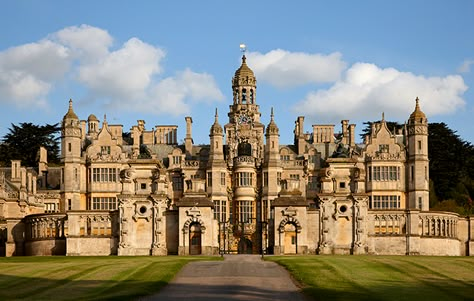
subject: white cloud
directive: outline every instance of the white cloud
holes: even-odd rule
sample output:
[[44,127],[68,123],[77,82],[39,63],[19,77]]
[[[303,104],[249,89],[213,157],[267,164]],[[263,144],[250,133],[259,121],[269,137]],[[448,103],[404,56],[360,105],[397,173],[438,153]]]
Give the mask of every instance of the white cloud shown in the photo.
[[457,71],[460,73],[469,73],[470,71],[471,65],[473,65],[474,64],[474,60],[473,60],[465,59],[462,64],[459,66]]
[[414,108],[414,98],[419,97],[422,110],[428,115],[446,114],[454,112],[464,106],[465,102],[461,96],[468,89],[462,77],[457,75],[450,75],[443,77],[432,77],[418,76],[408,72],[402,72],[392,68],[382,69],[375,65],[366,63],[356,63],[348,69],[344,77],[328,89],[315,91],[308,94],[304,100],[297,104],[294,108],[298,113],[303,113],[318,122],[336,122],[354,115],[360,120],[373,120],[384,111],[389,113],[388,120],[406,120]]
[[169,77],[155,84],[151,89],[149,99],[141,102],[135,103],[134,109],[140,111],[153,112],[157,114],[169,114],[176,115],[189,114],[191,111],[191,104],[185,100],[188,100],[193,103],[220,101],[225,98],[219,89],[214,79],[211,75],[204,73],[196,73],[187,68],[186,70],[177,73],[175,77]]
[[160,49],[147,44],[136,38],[133,38],[128,41],[119,50],[110,53],[98,62],[85,65],[79,67],[79,80],[89,88],[93,93],[110,98],[136,98],[141,96],[149,86],[152,80],[153,75],[157,74],[162,70],[159,64],[164,55],[164,51]]
[[[221,100],[223,96],[211,75],[203,73],[197,73],[187,69],[177,73],[175,77],[169,77],[162,80],[156,77],[162,73],[162,61],[165,56],[164,50],[146,43],[137,38],[131,38],[117,49],[113,50],[113,38],[106,30],[88,25],[68,27],[51,34],[44,39],[37,42],[18,46],[0,52],[0,102],[14,103],[19,106],[45,105],[48,96],[57,81],[66,79],[70,85],[81,84],[88,90],[89,101],[106,102],[111,105],[127,102],[134,102],[132,108],[149,112],[150,101],[157,97],[159,106],[154,110],[158,113],[170,110],[176,114],[189,111],[192,105],[198,102],[208,102]],[[122,106],[128,110],[131,106]]]
[[51,89],[52,81],[60,79],[70,68],[69,53],[68,49],[63,46],[48,40],[41,40],[41,41],[10,48],[0,53],[0,98],[2,102],[13,103],[20,107],[33,106],[43,106],[45,103],[45,98]]
[[83,24],[80,26],[73,26],[65,28],[55,33],[50,36],[51,39],[70,48],[74,54],[73,56],[90,62],[108,55],[109,49],[112,45],[113,39],[107,31],[99,28]]
[[342,71],[346,68],[346,64],[342,59],[342,55],[337,52],[328,55],[318,54],[311,54],[299,52],[291,52],[281,49],[277,49],[264,54],[257,52],[251,52],[247,54],[249,63],[256,75],[258,80],[268,82],[276,87],[285,88],[299,86],[312,83],[322,83],[333,82],[339,79]]
[[33,106],[45,106],[45,98],[49,91],[50,91],[51,85],[29,74],[17,71],[9,71],[7,72],[0,72],[0,93],[1,97],[5,102],[14,103],[20,107]]

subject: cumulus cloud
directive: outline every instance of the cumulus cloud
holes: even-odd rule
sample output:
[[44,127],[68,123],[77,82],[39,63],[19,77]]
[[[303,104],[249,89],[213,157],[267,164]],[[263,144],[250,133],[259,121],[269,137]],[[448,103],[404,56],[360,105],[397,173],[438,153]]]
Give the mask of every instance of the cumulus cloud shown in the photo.
[[75,57],[91,62],[97,59],[99,59],[109,54],[109,48],[112,46],[113,40],[112,36],[105,30],[87,25],[85,25],[75,26],[65,28],[51,35],[50,34],[50,39],[71,49]]
[[14,103],[20,106],[29,105],[44,105],[48,96],[56,82],[65,78],[73,80],[73,84],[81,84],[88,92],[89,101],[105,102],[111,105],[120,103],[133,101],[136,105],[132,109],[147,111],[151,100],[159,97],[160,106],[155,112],[164,114],[169,110],[177,114],[189,112],[191,106],[197,102],[208,101],[217,101],[223,98],[212,76],[205,73],[197,73],[187,69],[164,79],[157,78],[163,72],[162,61],[166,53],[163,49],[146,43],[135,37],[131,38],[117,49],[112,49],[114,42],[113,38],[106,30],[88,25],[80,25],[65,28],[49,35],[44,39],[37,42],[18,46],[0,52],[0,101]]
[[469,73],[470,71],[471,65],[473,65],[474,64],[474,60],[473,60],[468,59],[464,60],[462,64],[459,66],[457,71],[461,73]]
[[405,120],[413,110],[415,97],[420,97],[422,109],[428,116],[432,115],[452,113],[465,105],[462,95],[467,89],[462,77],[458,75],[450,75],[443,77],[427,77],[397,70],[392,68],[381,68],[373,64],[363,63],[356,63],[347,70],[344,77],[329,88],[311,92],[300,102],[294,108],[297,113],[304,113],[316,121],[333,122],[356,115],[359,120],[372,120],[382,112],[389,112],[388,119],[397,120]]
[[328,55],[297,52],[291,52],[281,49],[277,49],[264,54],[257,52],[251,52],[247,54],[248,59],[258,79],[258,80],[268,82],[276,87],[285,88],[299,86],[314,83],[324,83],[333,82],[339,79],[343,70],[346,68],[346,64],[342,59],[342,55],[337,52]]
[[159,73],[161,69],[159,64],[164,55],[164,51],[160,49],[147,44],[136,38],[133,38],[128,41],[118,50],[110,53],[103,57],[100,61],[81,66],[79,68],[79,80],[92,90],[92,92],[102,96],[124,99],[125,98],[135,98],[146,91],[152,80],[153,75]]
[[153,112],[158,114],[162,113],[177,115],[191,113],[191,104],[184,100],[189,99],[194,103],[198,103],[216,101],[220,101],[224,99],[223,95],[214,79],[211,75],[204,73],[197,73],[187,69],[177,73],[176,76],[166,78],[153,86],[148,97],[147,101],[143,101],[135,104],[135,109],[146,112]]

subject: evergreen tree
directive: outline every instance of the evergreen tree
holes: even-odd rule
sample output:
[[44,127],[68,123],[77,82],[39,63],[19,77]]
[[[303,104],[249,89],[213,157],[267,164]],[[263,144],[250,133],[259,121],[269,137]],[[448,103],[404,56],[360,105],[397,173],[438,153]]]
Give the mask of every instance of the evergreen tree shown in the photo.
[[59,133],[60,129],[59,124],[48,124],[41,126],[30,123],[20,123],[19,126],[13,124],[8,133],[3,137],[3,141],[0,145],[0,164],[4,166],[8,166],[11,164],[11,160],[22,160],[22,165],[30,167],[36,167],[38,163],[40,146],[46,147],[49,163],[59,163]]

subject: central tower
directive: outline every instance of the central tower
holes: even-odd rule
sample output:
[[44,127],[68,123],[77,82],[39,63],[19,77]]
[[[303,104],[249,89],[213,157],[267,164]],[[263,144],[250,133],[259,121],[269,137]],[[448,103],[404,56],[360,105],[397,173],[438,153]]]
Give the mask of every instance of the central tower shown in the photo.
[[228,113],[229,121],[224,127],[226,138],[226,162],[232,181],[229,191],[229,204],[231,223],[235,224],[234,241],[237,245],[239,253],[251,253],[260,249],[260,240],[257,233],[261,212],[261,169],[264,157],[264,126],[260,121],[261,114],[256,99],[256,78],[253,71],[247,66],[245,54],[243,55],[241,65],[236,71],[232,79],[233,101]]

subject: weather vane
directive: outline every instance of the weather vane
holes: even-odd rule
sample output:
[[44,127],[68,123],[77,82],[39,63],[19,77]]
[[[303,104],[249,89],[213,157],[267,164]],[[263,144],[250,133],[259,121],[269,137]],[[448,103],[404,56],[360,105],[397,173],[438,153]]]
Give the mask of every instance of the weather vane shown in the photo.
[[245,54],[246,50],[246,45],[242,43],[240,45],[240,49],[243,54]]

